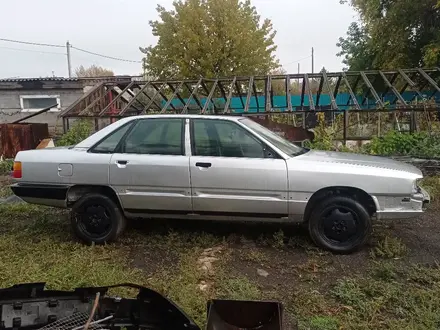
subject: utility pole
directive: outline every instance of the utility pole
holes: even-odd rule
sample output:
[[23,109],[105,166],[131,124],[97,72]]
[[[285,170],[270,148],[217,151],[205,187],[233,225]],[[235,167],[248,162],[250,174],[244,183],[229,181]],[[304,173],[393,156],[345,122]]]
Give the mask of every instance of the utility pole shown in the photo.
[[300,74],[300,63],[298,63],[298,74]]
[[312,46],[312,52],[311,56],[312,60],[312,73],[314,73],[314,49]]
[[68,73],[68,77],[71,78],[72,74],[71,69],[71,52],[70,54],[71,44],[70,45],[69,41],[66,42],[67,56]]

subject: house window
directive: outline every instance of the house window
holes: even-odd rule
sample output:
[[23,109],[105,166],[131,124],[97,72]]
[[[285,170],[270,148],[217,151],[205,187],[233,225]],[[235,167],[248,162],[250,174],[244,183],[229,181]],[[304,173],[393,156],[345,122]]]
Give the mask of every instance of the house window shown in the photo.
[[19,97],[22,111],[28,111],[30,112],[39,111],[51,106],[53,106],[50,111],[60,111],[60,99],[59,95],[23,95]]

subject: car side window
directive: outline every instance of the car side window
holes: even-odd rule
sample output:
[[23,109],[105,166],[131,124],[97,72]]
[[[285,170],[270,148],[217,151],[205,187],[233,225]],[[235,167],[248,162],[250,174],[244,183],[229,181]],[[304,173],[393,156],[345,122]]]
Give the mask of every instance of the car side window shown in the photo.
[[127,136],[121,146],[121,153],[140,154],[173,155],[184,155],[183,136],[183,120],[181,119],[165,118],[167,119],[147,119],[139,120],[131,131]]
[[115,131],[113,132],[105,138],[94,147],[91,150],[91,152],[96,153],[114,153],[115,150],[121,140],[131,127],[132,127],[133,123],[129,123],[119,128]]
[[200,156],[236,157],[255,158],[265,158],[265,150],[263,143],[249,133],[244,129],[234,122],[217,120],[195,119],[193,122],[193,154]]

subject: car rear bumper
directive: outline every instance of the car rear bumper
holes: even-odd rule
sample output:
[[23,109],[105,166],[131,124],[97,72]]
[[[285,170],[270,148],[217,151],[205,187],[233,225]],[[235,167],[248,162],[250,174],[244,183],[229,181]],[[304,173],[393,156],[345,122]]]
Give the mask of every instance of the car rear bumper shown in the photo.
[[401,197],[395,197],[396,201],[391,201],[388,198],[388,202],[395,205],[395,204],[399,203],[398,207],[387,208],[386,207],[376,212],[377,219],[408,219],[417,217],[423,214],[430,202],[430,197],[427,191],[420,187],[420,192],[411,196],[408,201],[403,201]]
[[11,185],[11,189],[15,195],[19,197],[26,202],[33,204],[45,205],[48,206],[65,208],[67,203],[66,202],[66,198],[69,186],[65,185],[48,185],[36,184],[16,183]]

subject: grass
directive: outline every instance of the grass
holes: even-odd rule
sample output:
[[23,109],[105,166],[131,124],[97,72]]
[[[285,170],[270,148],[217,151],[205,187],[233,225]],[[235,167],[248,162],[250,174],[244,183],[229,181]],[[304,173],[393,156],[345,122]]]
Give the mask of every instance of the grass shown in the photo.
[[[0,270],[0,286],[4,287],[19,283],[30,282],[47,282],[50,288],[63,289],[69,289],[80,286],[90,286],[125,282],[128,277],[138,283],[142,283],[142,277],[139,271],[125,267],[128,255],[124,249],[115,249],[110,246],[86,246],[72,241],[69,236],[69,230],[63,213],[44,208],[30,206],[25,204],[0,206]],[[115,264],[115,260],[122,261]]]
[[[437,329],[440,322],[440,316],[437,312],[440,308],[440,271],[439,267],[429,268],[417,266],[403,266],[375,264],[366,275],[346,276],[339,280],[326,291],[320,291],[316,289],[297,289],[287,300],[287,307],[299,324],[299,329],[315,329],[319,330],[346,329]],[[388,275],[384,277],[384,269]]]
[[431,197],[434,202],[439,202],[440,196],[440,175],[436,176],[430,176],[426,177],[422,180],[421,185],[424,188],[430,193]]
[[376,246],[372,249],[370,254],[373,258],[396,259],[402,258],[407,252],[407,248],[401,239],[393,237],[386,236],[378,242]]
[[336,318],[332,317],[324,316],[318,316],[314,317],[310,320],[309,325],[311,330],[339,330],[339,322]]
[[5,198],[11,196],[13,194],[11,188],[10,190],[9,186],[0,186],[0,198]]
[[242,260],[247,261],[253,262],[261,265],[266,264],[270,262],[270,258],[266,256],[264,252],[259,249],[249,249],[249,250],[242,253]]
[[[376,267],[383,268],[382,264],[373,268],[372,275],[356,278],[347,278],[340,280],[332,291],[332,295],[339,304],[349,307],[346,312],[340,313],[338,317],[342,323],[347,325],[351,328],[364,329],[380,328],[397,329],[434,329],[438,328],[440,317],[438,313],[440,306],[440,269],[415,266],[395,266],[391,273],[393,276],[383,277],[383,270],[378,271]],[[420,280],[429,278],[429,284],[420,285]],[[385,266],[386,272],[390,275],[390,265]]]
[[[198,288],[201,280],[209,280],[197,265],[197,260],[205,248],[220,244],[221,240],[211,235],[200,233],[153,232],[146,234],[131,231],[120,243],[103,246],[86,246],[77,242],[71,237],[66,212],[53,209],[23,204],[0,205],[0,287],[7,287],[14,284],[30,282],[45,282],[50,289],[70,289],[83,286],[102,286],[129,282],[147,286],[164,294],[175,302],[199,324],[204,326],[206,317],[206,302],[217,295],[217,291],[227,295],[231,292],[235,292],[237,297],[249,289],[241,279],[226,281],[218,288],[214,285],[204,293]],[[158,262],[152,274],[147,259],[145,267],[136,267],[133,263],[133,253],[144,250],[152,251],[152,256],[158,255],[158,259],[164,261],[164,265]],[[119,292],[119,294],[131,294],[130,290]],[[255,296],[255,291],[251,291],[251,296]]]
[[[130,229],[125,237],[115,244],[103,246],[86,246],[76,242],[71,236],[66,213],[60,210],[23,204],[0,205],[0,287],[26,282],[46,282],[50,289],[70,289],[80,286],[102,286],[126,282],[147,286],[160,292],[174,301],[203,328],[206,322],[206,303],[211,298],[265,300],[277,300],[283,303],[287,322],[291,325],[297,322],[300,329],[321,330],[346,329],[437,329],[440,323],[440,265],[416,265],[409,260],[409,251],[404,241],[381,228],[377,234],[379,238],[369,250],[349,256],[335,256],[312,247],[302,235],[285,234],[280,229],[250,240],[249,236],[243,236],[242,243],[230,234],[206,233],[207,225],[188,226],[170,226],[162,221],[157,225],[147,224],[136,229]],[[211,272],[204,271],[198,263],[206,248],[221,247]],[[259,277],[256,271],[262,265],[270,272],[268,277]],[[351,265],[357,259],[361,267]],[[119,294],[133,294],[128,290]],[[202,291],[201,283],[207,285]]]

